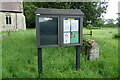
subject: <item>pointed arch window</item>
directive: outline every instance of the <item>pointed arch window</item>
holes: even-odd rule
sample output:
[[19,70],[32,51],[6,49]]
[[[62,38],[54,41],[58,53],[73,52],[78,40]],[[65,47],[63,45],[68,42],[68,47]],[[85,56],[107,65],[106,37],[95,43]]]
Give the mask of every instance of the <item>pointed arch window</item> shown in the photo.
[[6,14],[6,24],[12,24],[11,15],[10,14]]

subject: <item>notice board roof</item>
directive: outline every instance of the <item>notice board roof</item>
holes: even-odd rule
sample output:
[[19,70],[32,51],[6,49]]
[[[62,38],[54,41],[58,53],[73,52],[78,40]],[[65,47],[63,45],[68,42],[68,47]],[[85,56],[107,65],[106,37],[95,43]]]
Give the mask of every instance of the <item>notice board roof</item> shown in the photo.
[[57,14],[60,15],[58,14],[71,15],[84,15],[84,13],[79,9],[52,9],[44,8],[40,8],[36,10],[35,14]]

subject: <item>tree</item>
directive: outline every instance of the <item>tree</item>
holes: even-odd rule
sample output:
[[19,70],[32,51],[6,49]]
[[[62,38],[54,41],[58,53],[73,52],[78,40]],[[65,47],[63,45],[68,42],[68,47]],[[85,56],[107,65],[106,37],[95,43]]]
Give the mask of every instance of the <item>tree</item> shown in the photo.
[[95,26],[96,26],[97,22],[96,20],[99,20],[102,14],[105,13],[106,13],[106,9],[108,5],[108,3],[106,2],[82,2],[78,3],[71,3],[73,4],[73,8],[80,9],[84,12],[85,16],[84,14],[84,26],[86,27],[89,23],[90,21],[92,25]]
[[114,24],[114,21],[116,20],[112,19],[106,19],[106,23],[109,24]]
[[25,2],[24,5],[24,13],[26,17],[26,22],[27,28],[34,28],[35,26],[35,16],[34,12],[38,7],[33,4],[34,3],[29,2]]
[[105,20],[100,18],[101,19],[98,19],[94,22],[96,23],[95,27],[103,27],[105,23]]
[[120,18],[117,18],[117,24],[116,22],[117,27],[120,27]]
[[86,28],[90,30],[92,30],[93,26],[90,24],[88,24]]
[[106,19],[105,23],[106,21],[106,26],[109,27],[116,27],[116,24],[114,22],[116,21],[113,19]]
[[105,13],[107,6],[108,5],[107,2],[24,2],[24,13],[26,17],[27,25],[27,27],[31,28],[32,27],[36,27],[34,26],[35,24],[35,15],[34,13],[37,8],[50,8],[65,9],[81,9],[84,13],[84,24],[85,28],[89,23],[87,22],[91,22],[91,23],[93,26],[97,24],[96,20],[100,19],[101,15],[104,13]]

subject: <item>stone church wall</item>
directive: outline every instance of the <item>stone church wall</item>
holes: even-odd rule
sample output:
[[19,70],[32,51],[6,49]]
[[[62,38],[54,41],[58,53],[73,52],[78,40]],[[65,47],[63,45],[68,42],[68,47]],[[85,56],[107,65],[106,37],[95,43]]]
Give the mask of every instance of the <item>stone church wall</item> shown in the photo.
[[[13,30],[25,30],[26,29],[25,16],[24,17],[23,13],[16,13],[4,12],[0,12],[0,31]],[[6,17],[8,14],[11,18],[11,24],[6,24]]]

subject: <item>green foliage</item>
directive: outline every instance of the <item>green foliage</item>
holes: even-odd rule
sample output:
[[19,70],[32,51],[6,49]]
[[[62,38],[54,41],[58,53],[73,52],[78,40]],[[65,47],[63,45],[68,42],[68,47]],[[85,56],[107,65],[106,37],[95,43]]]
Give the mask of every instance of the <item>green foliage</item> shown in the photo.
[[117,25],[113,22],[117,21],[113,19],[106,19],[105,22],[106,22],[105,27],[117,27]]
[[24,5],[24,13],[26,17],[26,24],[27,28],[31,28],[35,27],[35,14],[34,13],[37,8],[38,7],[32,4],[34,3],[30,2],[25,2]]
[[94,27],[92,26],[94,25],[88,24],[86,28],[90,30]]
[[100,18],[101,19],[98,19],[94,22],[97,24],[93,26],[98,27],[99,27],[99,28],[104,26],[105,20]]
[[[105,31],[103,34],[100,30],[98,34],[98,30],[96,33],[93,29],[93,37],[88,36],[84,36],[85,38],[89,38],[95,40],[99,44],[100,50],[100,59],[99,59],[95,61],[90,61],[86,60],[86,56],[82,54],[81,55],[81,69],[77,71],[75,69],[75,47],[58,47],[44,48],[42,49],[43,53],[43,72],[41,76],[41,78],[116,78],[118,75],[118,40],[116,39],[112,39],[113,34],[117,31],[112,32],[110,36],[110,34],[109,31]],[[35,29],[28,29],[25,31],[11,32],[11,35],[6,38],[3,38],[2,43],[2,77],[5,78],[38,78],[38,64],[37,62],[38,60],[36,44],[36,35]],[[109,39],[108,37],[109,35]]]
[[85,28],[89,23],[88,22],[89,20],[94,27],[97,23],[96,19],[97,20],[99,20],[102,14],[106,13],[106,9],[108,5],[107,2],[83,2],[79,4],[77,2],[77,6],[80,6],[80,8],[84,13],[85,14],[84,17],[84,24]]
[[117,27],[120,27],[120,18],[117,18],[117,24],[116,22]]
[[115,38],[120,38],[120,33],[119,35],[117,34],[116,33],[113,37],[113,38],[117,39]]
[[107,24],[114,24],[114,21],[116,20],[112,19],[106,19]]
[[105,13],[107,6],[108,5],[107,2],[24,2],[24,13],[26,17],[27,25],[28,28],[35,27],[35,15],[34,13],[37,8],[50,8],[65,9],[81,9],[84,13],[85,14],[84,17],[84,24],[85,28],[89,23],[87,22],[90,21],[93,26],[97,24],[96,20],[100,19],[101,15],[104,13]]

